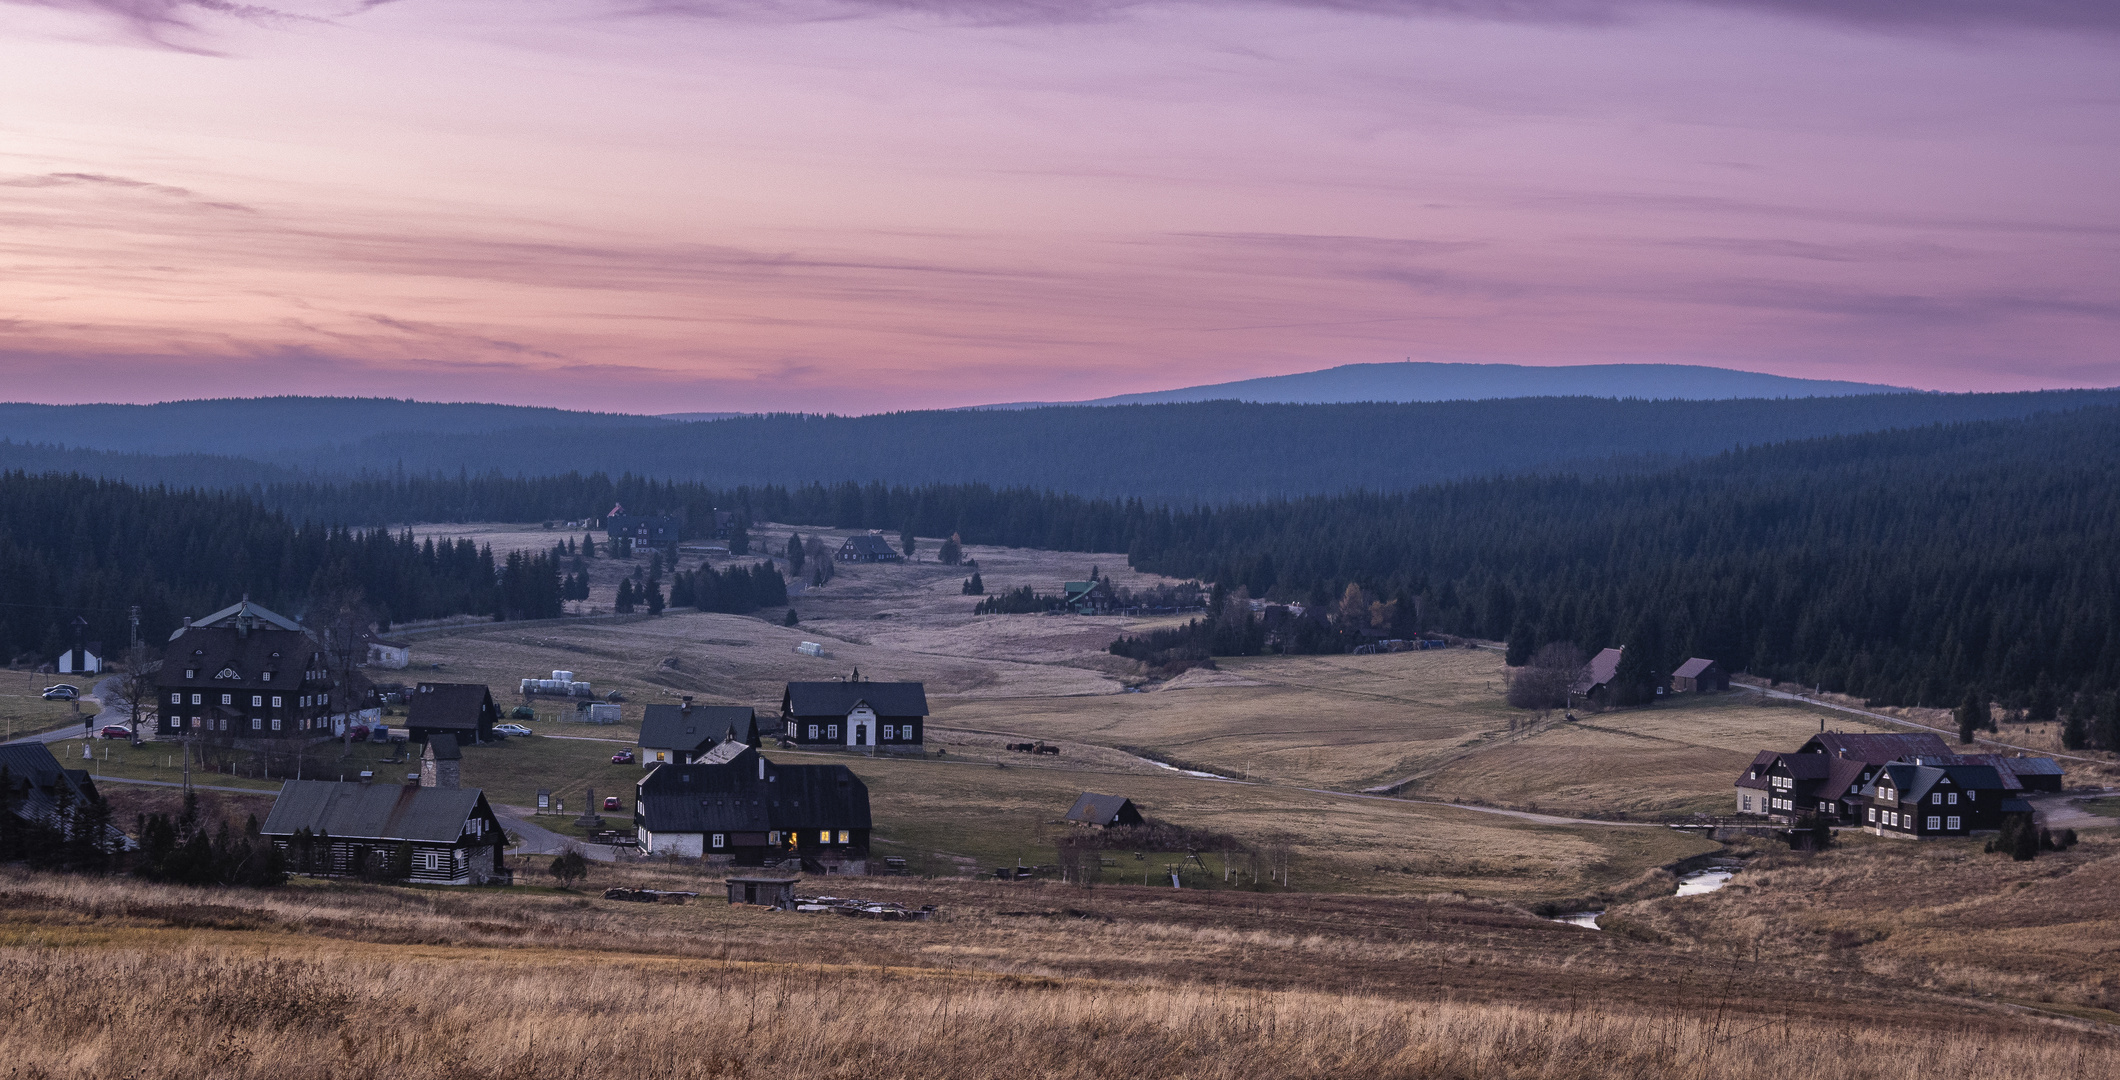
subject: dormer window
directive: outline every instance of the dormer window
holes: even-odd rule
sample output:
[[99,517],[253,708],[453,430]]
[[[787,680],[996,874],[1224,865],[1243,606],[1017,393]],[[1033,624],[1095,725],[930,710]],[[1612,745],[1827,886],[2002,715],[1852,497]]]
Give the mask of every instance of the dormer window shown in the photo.
[[188,680],[195,679],[197,676],[197,668],[186,668],[184,677]]
[[261,673],[261,681],[268,682],[272,681],[274,674],[274,672],[268,670]]

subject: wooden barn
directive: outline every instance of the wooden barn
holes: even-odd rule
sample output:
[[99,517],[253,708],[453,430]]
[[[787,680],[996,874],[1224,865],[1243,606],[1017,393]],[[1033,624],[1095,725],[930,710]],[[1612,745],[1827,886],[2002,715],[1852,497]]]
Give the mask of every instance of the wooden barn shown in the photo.
[[316,876],[401,876],[412,882],[458,885],[506,883],[512,878],[501,864],[506,835],[480,789],[295,780],[286,782],[260,832],[285,854],[292,872]]
[[1715,661],[1698,657],[1689,659],[1674,672],[1671,679],[1671,688],[1674,693],[1715,693],[1726,692],[1730,685],[1729,677],[1722,667]]
[[903,561],[903,557],[883,536],[872,533],[864,533],[848,537],[836,554],[836,558],[843,562],[888,562]]
[[1130,799],[1120,796],[1083,792],[1077,799],[1066,815],[1068,823],[1103,828],[1123,827],[1144,824],[1143,817]]
[[501,715],[486,684],[422,682],[406,695],[407,711],[406,726],[411,740],[422,743],[437,735],[450,735],[458,745],[489,741]]

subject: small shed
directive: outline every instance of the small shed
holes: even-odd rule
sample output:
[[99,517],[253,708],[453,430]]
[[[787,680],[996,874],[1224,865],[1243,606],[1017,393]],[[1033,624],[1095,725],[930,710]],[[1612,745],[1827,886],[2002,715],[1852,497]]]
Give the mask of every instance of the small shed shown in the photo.
[[100,643],[91,643],[89,646],[77,645],[60,654],[57,664],[57,671],[61,674],[98,674],[103,671],[104,663],[100,654]]
[[1143,824],[1144,818],[1129,798],[1085,792],[1080,795],[1066,815],[1068,823],[1108,828]]
[[1689,659],[1674,672],[1671,679],[1671,688],[1676,693],[1716,693],[1728,691],[1730,683],[1728,676],[1718,663],[1712,660],[1697,657]]
[[768,906],[780,910],[792,910],[794,906],[794,886],[799,879],[794,877],[734,876],[726,879],[729,904],[747,904]]

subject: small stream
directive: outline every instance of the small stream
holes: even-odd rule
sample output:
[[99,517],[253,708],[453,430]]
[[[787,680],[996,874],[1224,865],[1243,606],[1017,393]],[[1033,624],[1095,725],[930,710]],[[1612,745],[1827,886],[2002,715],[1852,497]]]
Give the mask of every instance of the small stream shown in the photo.
[[[1733,877],[1738,867],[1732,864],[1712,866],[1680,876],[1674,895],[1682,897],[1711,893],[1724,887]],[[1601,910],[1569,913],[1554,917],[1552,921],[1593,929],[1601,929],[1597,921],[1605,912]]]

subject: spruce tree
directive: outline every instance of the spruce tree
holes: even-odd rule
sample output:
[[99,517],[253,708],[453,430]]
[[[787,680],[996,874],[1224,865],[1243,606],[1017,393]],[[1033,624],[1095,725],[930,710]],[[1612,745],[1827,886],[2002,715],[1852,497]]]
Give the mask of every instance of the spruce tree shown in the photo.
[[1505,662],[1508,667],[1523,667],[1529,662],[1536,648],[1534,633],[1529,623],[1519,620],[1509,635]]
[[908,523],[901,531],[900,546],[907,560],[911,560],[914,556],[917,544],[912,525]]
[[635,595],[632,580],[628,578],[623,578],[619,587],[614,609],[621,614],[632,614],[635,606]]
[[2090,695],[2078,694],[2071,699],[2067,707],[2060,736],[2063,747],[2068,750],[2079,750],[2088,748],[2093,710]]
[[790,534],[785,550],[785,557],[788,563],[791,574],[800,574],[803,568],[806,555],[803,543],[799,534]]
[[1964,745],[1974,742],[1976,732],[1991,725],[1990,709],[1986,694],[1976,687],[1969,690],[1966,697],[1954,714],[1958,730],[1959,742]]
[[649,614],[655,616],[661,615],[665,608],[665,600],[660,584],[651,583],[647,586],[646,597],[646,606]]

